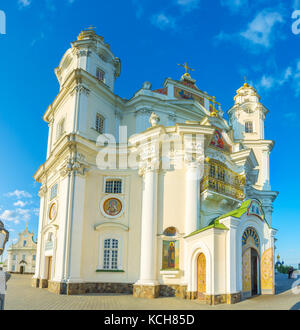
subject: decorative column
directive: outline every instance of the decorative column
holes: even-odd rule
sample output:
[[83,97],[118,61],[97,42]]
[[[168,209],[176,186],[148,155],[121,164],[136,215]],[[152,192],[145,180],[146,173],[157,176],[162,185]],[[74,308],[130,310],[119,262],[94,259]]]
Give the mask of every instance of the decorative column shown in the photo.
[[42,231],[44,224],[45,213],[46,207],[46,200],[45,196],[47,192],[47,188],[44,184],[39,191],[40,203],[39,225],[38,227],[37,248],[36,260],[35,269],[35,273],[32,279],[32,286],[38,288],[40,283],[40,279],[42,278],[42,273],[41,271],[43,254],[42,253],[43,239],[42,235]]
[[47,155],[47,160],[48,158],[49,157],[52,150],[53,133],[53,125],[54,121],[52,118],[48,125],[49,129],[48,138]]
[[195,162],[187,163],[186,176],[186,186],[185,209],[185,234],[188,235],[197,230],[198,228],[199,211],[200,195],[200,168],[199,164]]
[[149,298],[155,298],[159,296],[159,284],[156,278],[156,266],[157,228],[157,200],[158,178],[158,173],[155,162],[150,162],[142,169],[143,179],[142,208],[141,231],[141,245],[140,268],[140,279],[134,286],[134,291],[133,293],[134,297]]
[[271,190],[270,181],[269,161],[270,153],[269,149],[262,151],[262,174],[263,176],[262,180],[263,190],[269,191]]
[[86,134],[87,126],[87,115],[88,97],[90,93],[90,90],[80,83],[78,83],[76,87],[74,89],[71,94],[72,96],[75,94],[74,114],[73,123],[73,128],[72,132],[77,133]]
[[65,277],[67,285],[66,293],[71,294],[86,293],[80,291],[79,284],[82,283],[81,268],[82,243],[83,235],[84,214],[85,202],[85,191],[87,167],[84,156],[76,152],[74,159],[70,159],[68,167],[71,173],[71,183],[69,201],[69,209],[67,221],[67,226],[65,229],[67,232],[65,270]]
[[203,175],[204,171],[204,135],[198,135],[194,136],[190,135],[185,135],[184,138],[185,158],[186,168],[186,172],[185,215],[185,234],[188,235],[195,231],[199,229],[200,215],[200,181]]

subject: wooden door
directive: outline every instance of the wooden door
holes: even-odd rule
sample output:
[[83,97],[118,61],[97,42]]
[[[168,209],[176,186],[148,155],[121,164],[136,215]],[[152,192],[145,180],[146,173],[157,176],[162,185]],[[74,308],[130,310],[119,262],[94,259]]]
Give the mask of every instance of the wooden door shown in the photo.
[[52,257],[49,257],[48,260],[48,280],[51,280],[52,266]]
[[204,254],[202,253],[198,256],[197,263],[197,283],[198,299],[203,300],[205,300],[206,286],[206,259]]

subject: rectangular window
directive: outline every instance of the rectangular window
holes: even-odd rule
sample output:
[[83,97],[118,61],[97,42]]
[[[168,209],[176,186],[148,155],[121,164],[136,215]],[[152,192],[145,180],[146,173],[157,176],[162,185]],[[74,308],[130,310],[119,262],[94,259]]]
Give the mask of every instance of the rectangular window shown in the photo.
[[102,70],[98,68],[97,67],[96,74],[97,79],[103,82],[104,82],[105,78],[105,72]]
[[16,261],[16,255],[13,255],[13,260]]
[[22,257],[22,261],[25,261],[26,259],[26,255],[23,255]]
[[245,125],[245,132],[248,133],[253,133],[253,124],[250,120],[249,122],[246,122]]
[[58,191],[58,184],[55,184],[51,189],[50,196],[50,200],[54,199],[57,195]]
[[14,273],[16,268],[14,264],[12,267],[12,270]]
[[33,255],[33,261],[36,261],[36,255]]
[[23,242],[23,247],[26,247],[27,241],[25,239]]
[[104,239],[104,244],[103,263],[103,269],[108,270],[117,270],[118,268],[118,257],[119,241],[115,239],[106,239],[105,241]]
[[107,179],[105,185],[105,193],[111,193],[118,194],[122,193],[122,180],[120,179]]
[[65,121],[64,119],[60,121],[57,126],[56,137],[57,140],[64,134],[65,130]]
[[101,115],[97,113],[96,118],[95,128],[96,130],[99,134],[103,134],[104,132],[104,117]]

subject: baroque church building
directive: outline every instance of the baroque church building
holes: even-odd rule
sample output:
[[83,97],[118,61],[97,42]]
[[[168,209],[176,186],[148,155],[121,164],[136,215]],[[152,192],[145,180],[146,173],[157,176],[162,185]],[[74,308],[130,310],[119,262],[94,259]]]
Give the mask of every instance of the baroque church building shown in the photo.
[[27,224],[25,230],[19,234],[19,238],[17,242],[13,244],[8,248],[7,271],[11,273],[26,274],[35,274],[36,254],[37,244],[34,240],[34,233],[32,233],[28,230],[28,226]]
[[180,80],[166,79],[161,89],[153,90],[151,84],[146,81],[129,101],[114,94],[114,84],[121,71],[121,62],[112,52],[109,45],[90,28],[80,33],[77,39],[66,52],[55,72],[60,85],[59,93],[42,118],[49,124],[47,158],[35,174],[35,180],[40,183],[40,211],[36,268],[32,285],[60,294],[109,293],[128,293],[138,297],[178,296],[187,299],[201,299],[210,304],[233,303],[256,294],[274,294],[274,237],[277,231],[272,228],[273,203],[278,193],[270,189],[269,158],[274,145],[273,141],[264,139],[264,123],[268,110],[261,102],[256,90],[246,83],[237,90],[233,107],[228,110],[229,122],[224,118],[222,110],[214,97],[199,89],[194,79],[186,72]]

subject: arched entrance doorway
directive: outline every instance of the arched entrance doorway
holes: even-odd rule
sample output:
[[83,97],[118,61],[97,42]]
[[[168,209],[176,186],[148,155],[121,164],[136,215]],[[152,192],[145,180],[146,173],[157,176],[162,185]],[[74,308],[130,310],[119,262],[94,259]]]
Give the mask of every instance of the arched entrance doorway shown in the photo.
[[20,266],[20,274],[24,274],[24,266]]
[[199,300],[205,300],[206,288],[206,258],[204,254],[202,253],[200,254],[199,255],[197,261],[197,295]]
[[242,238],[243,252],[242,262],[243,274],[243,297],[248,298],[255,295],[260,294],[260,263],[259,250],[260,244],[258,234],[254,228],[247,228],[244,233]]

